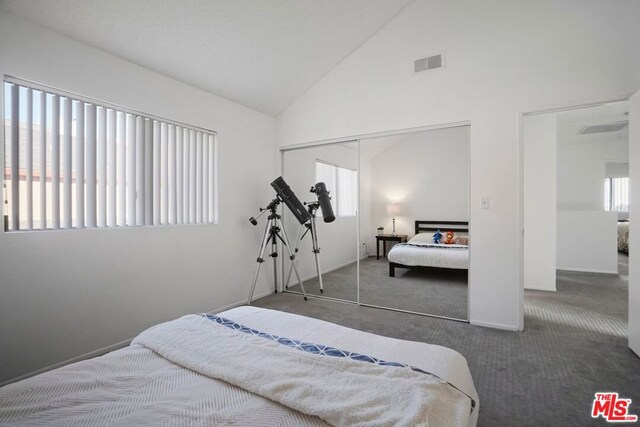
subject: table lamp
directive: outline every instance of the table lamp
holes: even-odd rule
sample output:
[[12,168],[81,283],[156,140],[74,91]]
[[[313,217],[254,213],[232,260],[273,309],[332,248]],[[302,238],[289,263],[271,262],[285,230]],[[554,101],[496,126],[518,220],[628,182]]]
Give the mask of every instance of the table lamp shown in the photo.
[[393,203],[388,203],[386,206],[388,215],[392,216],[393,228],[392,232],[392,236],[396,236],[395,221],[395,217],[401,213],[401,209],[402,207],[399,203],[391,202]]

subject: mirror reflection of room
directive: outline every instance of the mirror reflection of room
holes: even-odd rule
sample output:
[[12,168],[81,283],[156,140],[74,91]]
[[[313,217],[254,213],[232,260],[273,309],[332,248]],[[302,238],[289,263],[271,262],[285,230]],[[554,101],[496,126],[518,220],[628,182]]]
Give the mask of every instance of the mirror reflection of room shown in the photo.
[[[285,212],[284,223],[296,253],[296,263],[307,294],[357,302],[357,264],[358,150],[358,142],[345,142],[285,151],[283,155],[283,175],[292,189],[314,216],[310,222],[301,225],[290,215]],[[283,288],[292,292],[300,292],[301,290],[292,271],[291,262],[285,258],[282,265]],[[318,191],[310,191],[319,183],[324,183],[329,195],[334,218],[327,218],[320,206],[315,209],[319,201]]]
[[360,303],[458,319],[467,319],[467,301],[469,254],[468,200],[469,188],[469,126],[456,127],[361,140],[360,152],[361,194],[360,204],[361,208],[360,237],[363,254],[360,264]]

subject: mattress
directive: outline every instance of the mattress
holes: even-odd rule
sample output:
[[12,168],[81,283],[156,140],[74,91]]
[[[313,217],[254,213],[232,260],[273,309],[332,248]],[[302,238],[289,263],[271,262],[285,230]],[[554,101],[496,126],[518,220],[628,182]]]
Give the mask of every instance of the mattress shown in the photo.
[[469,269],[469,248],[465,245],[451,245],[416,242],[412,242],[407,244],[397,244],[388,252],[388,261],[391,262],[408,266],[416,266],[433,267],[453,269]]
[[[173,363],[150,349],[135,343],[130,346],[97,358],[69,365],[5,387],[0,390],[0,425],[43,425],[75,423],[79,425],[113,425],[232,424],[247,425],[264,424],[266,418],[273,425],[326,425],[321,419],[304,414],[220,380],[214,379]],[[472,398],[476,405],[467,423],[473,427],[477,421],[479,402],[466,361],[459,353],[444,347],[383,337],[296,315],[253,307],[241,307],[218,314],[226,319],[267,333],[349,350],[385,360],[407,364],[438,376]]]

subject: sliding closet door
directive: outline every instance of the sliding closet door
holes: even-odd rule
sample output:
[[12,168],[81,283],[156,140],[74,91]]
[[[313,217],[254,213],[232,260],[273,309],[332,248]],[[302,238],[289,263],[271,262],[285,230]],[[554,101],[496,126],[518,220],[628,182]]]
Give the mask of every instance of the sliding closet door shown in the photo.
[[[360,245],[364,252],[360,264],[359,288],[361,304],[464,320],[468,319],[468,262],[471,244],[467,246],[469,233],[469,126],[449,128],[360,140]],[[443,244],[448,232],[453,233],[451,238],[461,244],[433,245],[433,237],[440,230]]]
[[[288,212],[284,211],[284,223],[293,247],[298,249],[295,262],[305,290],[308,294],[356,302],[357,294],[358,168],[358,142],[345,142],[283,151],[283,177],[301,201],[305,202],[315,215],[313,222],[301,224]],[[285,289],[291,292],[300,292],[301,290],[290,260],[285,258],[282,263],[282,278]],[[313,203],[318,203],[318,194],[310,190],[322,181],[329,193],[332,212],[323,212],[321,208],[315,210]]]

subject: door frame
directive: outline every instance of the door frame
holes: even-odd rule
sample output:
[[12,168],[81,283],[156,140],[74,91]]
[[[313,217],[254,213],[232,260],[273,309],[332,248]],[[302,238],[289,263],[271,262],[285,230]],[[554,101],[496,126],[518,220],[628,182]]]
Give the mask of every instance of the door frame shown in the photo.
[[626,101],[636,92],[628,93],[617,94],[606,96],[535,107],[517,111],[517,145],[518,167],[518,207],[517,211],[518,219],[518,250],[519,254],[518,283],[518,330],[524,330],[524,235],[525,232],[524,225],[524,118],[530,116],[574,110],[604,105],[610,103]]

